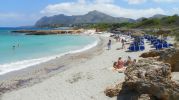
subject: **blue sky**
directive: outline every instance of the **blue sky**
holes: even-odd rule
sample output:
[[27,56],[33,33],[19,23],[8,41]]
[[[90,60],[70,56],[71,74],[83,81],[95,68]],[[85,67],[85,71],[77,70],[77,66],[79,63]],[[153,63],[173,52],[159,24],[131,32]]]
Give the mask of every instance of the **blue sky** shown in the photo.
[[136,19],[142,17],[148,17],[152,16],[156,14],[163,14],[168,15],[179,14],[179,0],[0,0],[0,27],[5,26],[20,26],[33,25],[37,20],[43,16],[50,16],[58,14],[75,15],[85,14],[86,13],[93,10],[97,10],[111,15],[115,17],[124,17]]

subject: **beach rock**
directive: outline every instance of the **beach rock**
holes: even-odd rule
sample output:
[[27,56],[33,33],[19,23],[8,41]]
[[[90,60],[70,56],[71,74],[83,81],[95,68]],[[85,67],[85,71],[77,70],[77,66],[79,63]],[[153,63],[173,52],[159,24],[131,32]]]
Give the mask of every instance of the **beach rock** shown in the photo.
[[162,61],[157,61],[156,59],[150,58],[146,58],[138,61],[135,65],[131,65],[127,67],[125,73],[124,71],[125,77],[125,81],[122,83],[115,85],[117,86],[108,87],[105,91],[106,95],[110,97],[116,96],[117,94],[117,100],[178,100],[179,96],[179,84],[178,84],[174,81],[171,80],[171,68],[170,64],[161,62]]
[[156,60],[162,61],[166,63],[169,63],[171,66],[172,72],[179,72],[179,50],[174,48],[170,48],[168,49],[159,50],[155,50],[145,53],[143,53],[140,57],[146,58],[151,57],[158,57],[158,59]]
[[18,30],[12,31],[10,32],[17,33],[25,33],[27,35],[46,35],[59,34],[78,34],[83,32],[83,30],[77,30],[73,29],[75,30]]
[[174,55],[178,50],[174,48],[167,48],[169,49],[156,50],[152,50],[152,51],[141,54],[140,57],[144,58],[155,57],[159,56],[161,60],[167,59],[169,59],[165,57],[170,57]]
[[106,96],[112,97],[117,96],[122,89],[122,83],[120,83],[114,86],[111,86],[107,87],[105,91],[103,92],[107,95]]
[[147,52],[140,55],[140,57],[144,58],[155,57],[159,56],[159,53],[155,51],[149,51],[151,52]]
[[161,54],[159,58],[159,61],[164,61],[165,63],[169,63],[171,65],[172,71],[173,72],[179,72],[179,50],[173,49],[167,49],[163,52],[161,52]]
[[128,91],[133,91],[135,94],[135,91],[139,99],[142,94],[147,94],[149,95],[151,100],[178,100],[179,96],[179,85],[175,83],[175,82],[171,80],[171,68],[170,64],[165,63],[154,60],[156,59],[148,58],[150,59],[146,59],[138,60],[140,61],[136,64],[132,66],[127,67],[126,71],[125,72],[125,83],[124,81],[123,86],[124,90],[126,87]]

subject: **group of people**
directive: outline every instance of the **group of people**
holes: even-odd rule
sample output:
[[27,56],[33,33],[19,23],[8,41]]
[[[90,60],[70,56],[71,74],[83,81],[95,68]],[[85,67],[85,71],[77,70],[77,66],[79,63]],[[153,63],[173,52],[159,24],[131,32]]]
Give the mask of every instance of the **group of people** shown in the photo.
[[130,56],[127,57],[129,58],[125,61],[121,59],[123,58],[119,57],[117,62],[114,62],[113,66],[114,70],[116,70],[120,72],[122,71],[123,72],[126,68],[126,67],[130,65],[134,65],[136,63],[136,59],[132,60]]
[[122,49],[125,49],[125,40],[119,36],[117,36],[115,37],[116,41],[117,42],[121,42],[122,44]]
[[[111,48],[112,41],[110,39],[107,44],[108,50],[112,49]],[[125,40],[123,39],[121,39],[122,47],[122,49],[125,49]],[[119,41],[120,41],[120,40],[119,39]]]

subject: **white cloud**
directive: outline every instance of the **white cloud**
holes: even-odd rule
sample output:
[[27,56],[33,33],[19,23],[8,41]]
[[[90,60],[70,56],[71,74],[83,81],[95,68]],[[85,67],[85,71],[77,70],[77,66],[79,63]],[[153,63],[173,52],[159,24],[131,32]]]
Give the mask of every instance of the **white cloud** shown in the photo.
[[178,2],[178,0],[152,0],[155,2]]
[[178,14],[179,14],[179,8],[172,8],[166,12],[168,13],[166,14],[173,14],[171,15]]
[[74,15],[78,15],[85,14],[90,11],[95,10],[97,10],[113,16],[118,17],[123,17],[132,18],[136,19],[142,17],[149,17],[156,14],[165,14],[165,12],[164,10],[160,8],[156,8],[140,9],[134,9],[124,8],[114,4],[113,1],[109,0],[95,0],[92,2],[87,1],[83,0],[79,0],[78,2],[66,2],[57,4],[49,5],[44,9],[40,12],[43,14],[49,16],[59,14]]
[[172,3],[179,2],[179,0],[126,0],[125,1],[129,3],[127,4],[140,4],[148,2],[163,3],[167,3],[165,2],[170,3]]
[[146,2],[148,0],[125,0],[130,4],[140,4]]
[[113,3],[115,1],[113,0],[94,0],[94,2],[99,3]]

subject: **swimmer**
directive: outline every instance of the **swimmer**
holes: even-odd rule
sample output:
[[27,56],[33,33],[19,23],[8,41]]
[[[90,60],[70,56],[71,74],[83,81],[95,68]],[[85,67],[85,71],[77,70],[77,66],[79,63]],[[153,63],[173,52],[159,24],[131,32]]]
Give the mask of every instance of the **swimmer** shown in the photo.
[[13,50],[15,50],[15,45],[12,46]]

